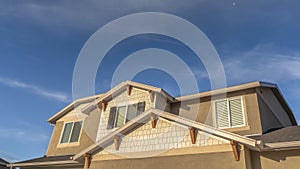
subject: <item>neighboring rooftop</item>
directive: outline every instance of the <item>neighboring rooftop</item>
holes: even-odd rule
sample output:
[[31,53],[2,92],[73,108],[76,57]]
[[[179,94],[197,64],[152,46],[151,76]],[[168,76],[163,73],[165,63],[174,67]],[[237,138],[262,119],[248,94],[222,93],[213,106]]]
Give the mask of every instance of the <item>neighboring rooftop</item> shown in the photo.
[[300,126],[289,126],[291,127],[287,127],[280,129],[279,129],[266,133],[262,135],[251,137],[252,138],[258,140],[260,140],[265,143],[272,143],[285,142],[289,142],[300,141]]

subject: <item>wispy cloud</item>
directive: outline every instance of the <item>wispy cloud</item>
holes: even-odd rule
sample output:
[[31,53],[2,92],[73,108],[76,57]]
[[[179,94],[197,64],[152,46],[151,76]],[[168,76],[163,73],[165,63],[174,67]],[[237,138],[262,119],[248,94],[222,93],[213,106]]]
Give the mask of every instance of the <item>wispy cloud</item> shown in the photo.
[[33,131],[28,131],[23,129],[13,128],[0,128],[0,138],[3,139],[7,139],[20,140],[20,139],[26,142],[38,142],[48,140],[48,135],[41,133],[36,132],[38,131],[31,132]]
[[0,84],[8,86],[14,88],[26,89],[26,90],[39,96],[41,96],[47,98],[52,99],[63,102],[69,102],[71,97],[67,94],[62,92],[51,91],[35,85],[26,83],[18,80],[7,78],[0,77]]
[[299,55],[300,57],[300,52],[280,52],[275,46],[271,45],[258,45],[258,46],[248,51],[241,53],[234,54],[224,61],[224,65],[228,80],[234,82],[240,82],[260,80],[265,81],[275,82],[279,82],[291,80],[300,80],[300,62]]

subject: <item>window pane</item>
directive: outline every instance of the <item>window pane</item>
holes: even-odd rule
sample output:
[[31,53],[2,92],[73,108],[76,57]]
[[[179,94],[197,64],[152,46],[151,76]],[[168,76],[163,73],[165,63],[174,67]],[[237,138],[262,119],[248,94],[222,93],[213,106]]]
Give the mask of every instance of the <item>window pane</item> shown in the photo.
[[134,105],[129,105],[128,108],[127,117],[126,118],[126,122],[130,121],[131,120],[137,116],[137,104],[132,104]]
[[117,112],[116,121],[115,127],[120,127],[124,125],[125,121],[126,110],[126,106],[122,106],[124,107],[119,107]]
[[230,100],[229,101],[230,110],[231,120],[231,125],[232,127],[237,126],[245,125],[244,124],[244,120],[242,106],[241,100],[239,97],[238,99]]
[[73,123],[67,123],[66,125],[65,123],[64,131],[62,136],[61,143],[68,143],[72,127]]
[[217,127],[229,127],[228,111],[227,102],[226,100],[222,101],[219,101],[215,103],[216,109]]
[[82,122],[75,122],[74,125],[72,134],[70,142],[77,142],[79,138],[80,133],[82,124]]

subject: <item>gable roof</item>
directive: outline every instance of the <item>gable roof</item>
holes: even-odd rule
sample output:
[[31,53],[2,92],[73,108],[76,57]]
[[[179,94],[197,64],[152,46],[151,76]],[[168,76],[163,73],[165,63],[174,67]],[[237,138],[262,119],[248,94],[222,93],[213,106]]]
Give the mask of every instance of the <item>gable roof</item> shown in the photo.
[[81,159],[85,153],[94,154],[98,152],[101,148],[106,147],[111,144],[112,144],[114,136],[121,134],[125,135],[131,132],[142,124],[148,121],[150,121],[150,114],[152,113],[160,117],[160,118],[164,118],[175,122],[176,123],[190,127],[193,127],[203,132],[211,134],[215,136],[220,137],[227,140],[233,140],[244,145],[253,148],[251,149],[256,149],[256,145],[259,143],[256,140],[249,138],[223,130],[218,129],[210,126],[187,119],[183,117],[172,114],[161,110],[155,109],[149,109],[149,110],[136,117],[127,123],[122,127],[110,133],[101,139],[96,143],[93,144],[82,151],[76,154],[73,158],[75,160]]
[[10,163],[5,160],[1,158],[0,159],[0,165],[5,166],[8,164]]
[[174,99],[177,101],[183,101],[201,98],[211,96],[218,95],[226,93],[254,88],[264,87],[266,88],[270,88],[283,107],[287,113],[291,122],[293,126],[297,125],[297,122],[294,116],[290,107],[283,97],[283,95],[277,85],[272,83],[259,81],[255,81],[257,82],[252,82],[239,85],[232,86],[230,87],[213,90],[185,96],[177,97]]
[[83,107],[83,112],[87,112],[92,109],[98,106],[96,105],[103,100],[105,100],[110,99],[113,95],[123,91],[125,90],[127,86],[130,86],[141,89],[154,92],[163,94],[169,101],[173,102],[174,100],[174,98],[169,94],[167,92],[160,88],[144,84],[136,82],[130,81],[126,81],[122,82],[107,92],[102,95],[97,99],[93,102],[84,108]]
[[125,81],[123,82],[122,82],[107,92],[102,94],[100,94],[93,96],[83,98],[76,100],[54,115],[50,118],[47,120],[52,124],[53,124],[59,119],[75,108],[77,106],[80,104],[89,102],[90,104],[83,108],[82,111],[85,112],[98,106],[96,105],[103,100],[110,98],[112,95],[124,90],[127,86],[131,86],[137,88],[155,92],[164,94],[170,101],[173,101],[174,99],[173,97],[162,89],[157,87],[152,86],[136,82],[129,81]]
[[98,106],[96,105],[103,100],[110,98],[112,95],[124,90],[128,86],[132,86],[138,88],[163,94],[167,97],[170,102],[177,102],[195,99],[211,96],[228,93],[236,91],[244,90],[254,88],[263,87],[270,88],[275,95],[286,111],[293,125],[297,125],[297,122],[289,106],[285,100],[281,92],[276,84],[265,82],[257,81],[229,87],[225,88],[218,89],[205,92],[200,92],[200,93],[183,96],[177,97],[175,98],[162,89],[160,88],[132,81],[124,81],[117,85],[107,92],[105,93],[76,100],[60,111],[47,120],[49,121],[47,122],[54,123],[60,118],[75,108],[77,104],[80,104],[90,102],[87,106],[82,109],[83,112],[87,112]]
[[69,112],[71,111],[79,105],[84,103],[88,103],[93,101],[98,98],[101,97],[102,94],[98,94],[98,95],[82,98],[76,100],[71,103],[67,106],[51,117],[46,121],[50,122],[48,123],[55,124],[56,121],[65,115]]
[[257,81],[256,82],[252,82],[238,85],[230,86],[231,87],[222,88],[214,90],[203,92],[198,93],[184,96],[176,97],[176,100],[181,101],[189,100],[194,99],[201,98],[209,96],[217,95],[232,92],[237,91],[254,88],[259,87],[277,88],[277,85],[272,83]]

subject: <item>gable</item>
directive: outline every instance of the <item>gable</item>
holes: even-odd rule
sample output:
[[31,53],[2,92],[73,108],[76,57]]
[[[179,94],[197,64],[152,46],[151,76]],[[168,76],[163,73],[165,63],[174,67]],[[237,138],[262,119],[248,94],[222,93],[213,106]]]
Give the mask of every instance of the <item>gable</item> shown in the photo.
[[140,157],[147,157],[155,155],[158,153],[162,153],[172,149],[209,146],[229,144],[230,142],[222,138],[205,133],[206,132],[197,131],[195,144],[192,144],[191,138],[189,132],[189,128],[183,125],[178,124],[169,120],[159,117],[157,120],[156,128],[152,129],[150,121],[144,124],[130,133],[121,138],[119,150],[115,150],[115,146],[116,145],[112,144],[102,150],[95,155],[116,154],[123,156],[132,156],[136,157],[137,152]]
[[151,105],[151,101],[150,100],[148,91],[142,90],[144,89],[132,88],[131,94],[129,95],[128,96],[127,91],[124,91],[113,97],[112,100],[111,100],[107,102],[107,106],[105,111],[103,110],[101,114],[101,118],[100,120],[98,132],[97,136],[97,140],[99,140],[112,131],[114,130],[108,130],[107,128],[110,114],[110,110],[112,107],[116,107],[121,106],[145,102],[145,110],[146,110],[150,109]]

